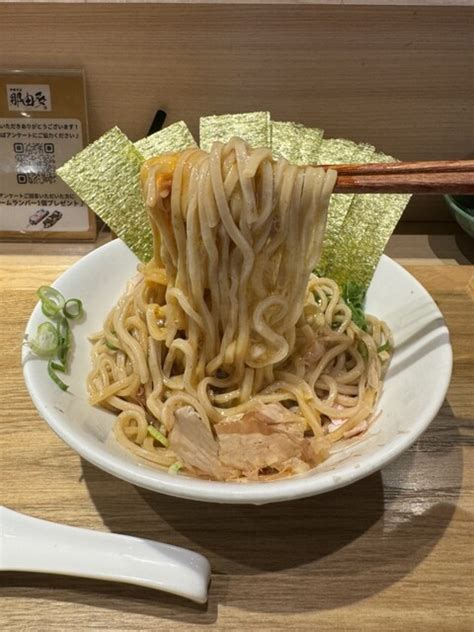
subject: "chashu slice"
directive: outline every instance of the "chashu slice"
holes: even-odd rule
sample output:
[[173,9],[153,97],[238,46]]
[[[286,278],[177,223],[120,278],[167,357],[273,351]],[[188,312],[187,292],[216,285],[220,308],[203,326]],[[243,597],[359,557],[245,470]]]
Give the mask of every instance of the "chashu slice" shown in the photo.
[[205,424],[197,412],[190,406],[185,406],[176,410],[175,417],[175,422],[169,434],[169,446],[181,461],[186,465],[197,471],[198,474],[211,477],[218,480],[224,480],[235,477],[239,474],[219,461],[219,449],[217,441],[211,431]]
[[301,456],[304,444],[304,423],[294,420],[298,417],[279,404],[272,404],[248,411],[240,420],[219,422],[214,428],[217,434],[219,445],[219,456],[222,464],[240,470],[246,475],[253,475],[256,471],[268,468],[281,469],[289,459]]

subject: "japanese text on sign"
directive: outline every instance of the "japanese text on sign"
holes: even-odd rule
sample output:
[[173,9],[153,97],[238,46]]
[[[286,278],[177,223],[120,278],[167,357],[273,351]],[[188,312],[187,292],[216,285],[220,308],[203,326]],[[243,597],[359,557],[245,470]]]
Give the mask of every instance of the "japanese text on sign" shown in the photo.
[[11,111],[51,111],[52,107],[50,89],[49,85],[17,84],[6,84],[8,109]]

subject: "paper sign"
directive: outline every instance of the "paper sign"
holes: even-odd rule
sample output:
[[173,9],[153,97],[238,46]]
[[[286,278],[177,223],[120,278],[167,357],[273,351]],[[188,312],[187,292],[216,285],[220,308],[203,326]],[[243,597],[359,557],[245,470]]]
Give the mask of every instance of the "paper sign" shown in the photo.
[[45,72],[15,71],[0,71],[0,238],[9,239],[93,239],[96,232],[95,217],[88,209],[56,174],[56,170],[86,145],[88,137],[83,71],[49,71]]

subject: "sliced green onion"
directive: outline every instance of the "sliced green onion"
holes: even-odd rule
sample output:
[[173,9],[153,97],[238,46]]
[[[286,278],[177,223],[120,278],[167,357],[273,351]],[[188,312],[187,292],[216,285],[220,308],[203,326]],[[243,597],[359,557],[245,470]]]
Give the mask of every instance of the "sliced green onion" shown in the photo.
[[57,352],[59,345],[59,338],[57,330],[51,322],[43,322],[38,328],[35,336],[28,338],[27,342],[32,351],[40,357],[47,357],[51,356]]
[[378,354],[386,351],[386,352],[390,353],[392,350],[390,343],[387,340],[385,343],[377,348],[377,352]]
[[68,299],[65,303],[63,307],[63,313],[66,318],[71,319],[77,319],[81,317],[83,313],[83,308],[82,301],[73,297],[72,299]]
[[48,373],[51,378],[54,382],[61,390],[66,391],[68,390],[69,386],[62,381],[57,375],[55,371],[59,371],[64,372],[64,366],[54,362],[51,359],[48,363]]
[[58,313],[59,313],[60,309],[57,309],[53,304],[48,301],[49,302],[41,302],[41,309],[44,315],[49,318],[55,318]]
[[53,360],[49,360],[51,361],[49,363],[54,370],[57,371],[64,373],[66,369],[66,367],[62,364]]
[[158,430],[152,425],[148,425],[148,432],[152,437],[163,445],[163,446],[168,447],[169,443],[168,439]]
[[362,341],[360,341],[358,345],[358,348],[359,352],[364,360],[367,360],[368,358],[368,350],[366,344]]
[[117,351],[119,349],[111,343],[106,339],[105,340],[105,344],[107,348],[113,351]]
[[177,461],[171,465],[168,469],[168,473],[172,474],[176,474],[183,466],[183,465],[181,462]]
[[58,320],[57,324],[58,344],[58,358],[62,364],[66,365],[67,360],[67,356],[71,345],[71,332],[69,324],[65,317],[61,316]]
[[352,281],[348,281],[342,289],[342,298],[351,310],[353,323],[364,331],[368,331],[368,327],[364,312],[364,306],[366,291],[364,287]]
[[47,368],[49,376],[65,392],[69,387],[58,377],[57,372],[66,372],[68,354],[72,343],[72,332],[68,321],[80,318],[83,313],[83,306],[81,300],[74,298],[66,300],[62,294],[53,287],[44,285],[37,290],[37,294],[41,302],[42,311],[47,317],[52,319],[56,323],[48,322],[42,323],[38,328],[35,336],[26,336],[25,341],[34,353],[41,357],[50,358]]
[[65,305],[65,300],[62,294],[56,289],[49,286],[41,286],[37,292],[38,297],[40,298],[42,310],[45,315],[50,318],[56,317],[57,315]]

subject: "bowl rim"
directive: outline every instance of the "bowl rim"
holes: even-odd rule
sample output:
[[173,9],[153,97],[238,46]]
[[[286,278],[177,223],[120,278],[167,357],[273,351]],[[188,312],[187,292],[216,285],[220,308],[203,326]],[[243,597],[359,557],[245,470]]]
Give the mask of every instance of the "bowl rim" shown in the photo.
[[454,212],[459,213],[465,218],[474,224],[474,216],[467,212],[464,208],[459,205],[452,195],[446,194],[444,197],[449,206]]
[[[441,375],[431,401],[424,414],[412,427],[410,432],[398,434],[390,443],[380,446],[356,468],[350,462],[339,464],[337,474],[331,471],[320,472],[318,476],[296,476],[285,479],[262,483],[244,483],[222,482],[176,476],[158,469],[152,471],[144,468],[138,463],[127,462],[104,446],[85,445],[75,432],[72,424],[65,423],[60,412],[49,406],[36,387],[31,363],[25,362],[28,351],[22,347],[23,375],[29,394],[41,417],[63,441],[83,458],[97,467],[118,478],[151,491],[197,501],[237,504],[260,504],[287,501],[319,494],[340,488],[372,474],[388,464],[410,447],[426,429],[438,412],[444,400],[451,379],[453,358],[448,328],[438,307],[424,287],[406,270],[399,263],[383,254],[382,259],[397,267],[398,273],[406,277],[417,286],[420,293],[428,297],[437,316],[443,323],[442,327],[447,336],[447,343],[442,346],[444,355],[443,365],[447,368]],[[117,238],[95,249],[80,259],[60,275],[52,285],[56,287],[84,262],[89,262],[127,246]],[[39,302],[33,310],[26,327],[26,331],[31,330],[33,321],[41,310]]]

